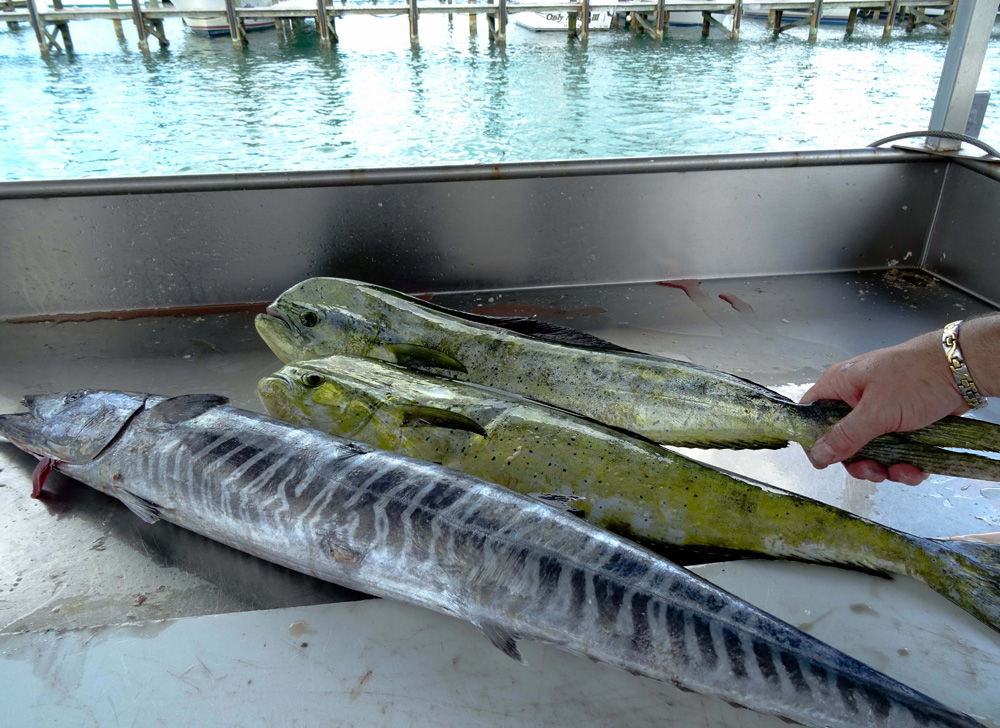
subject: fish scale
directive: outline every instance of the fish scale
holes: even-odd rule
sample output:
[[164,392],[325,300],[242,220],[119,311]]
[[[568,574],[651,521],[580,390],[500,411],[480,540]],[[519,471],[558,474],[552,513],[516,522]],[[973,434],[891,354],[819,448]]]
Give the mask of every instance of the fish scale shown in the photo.
[[[229,407],[207,394],[165,399],[137,414],[94,459],[67,462],[41,447],[46,429],[59,428],[58,417],[0,415],[0,431],[37,456],[55,459],[58,470],[121,500],[146,520],[164,519],[244,551],[303,572],[376,595],[397,598],[473,622],[506,653],[518,658],[516,643],[520,637],[551,643],[599,662],[811,726],[972,727],[980,724],[877,672],[648,551],[547,504],[448,469]],[[295,470],[252,470],[252,458],[286,457]]]

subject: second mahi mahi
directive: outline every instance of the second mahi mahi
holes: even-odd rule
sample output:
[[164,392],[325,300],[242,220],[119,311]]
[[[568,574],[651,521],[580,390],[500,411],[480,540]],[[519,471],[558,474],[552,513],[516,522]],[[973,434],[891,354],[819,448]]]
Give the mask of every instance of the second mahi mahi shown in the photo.
[[919,537],[901,532],[814,500],[694,462],[635,435],[506,392],[428,375],[371,359],[335,356],[289,365],[259,383],[259,394],[269,413],[282,419],[448,466],[528,494],[555,494],[593,523],[677,558],[677,549],[718,551],[831,564],[913,576],[1000,632],[1000,547]]

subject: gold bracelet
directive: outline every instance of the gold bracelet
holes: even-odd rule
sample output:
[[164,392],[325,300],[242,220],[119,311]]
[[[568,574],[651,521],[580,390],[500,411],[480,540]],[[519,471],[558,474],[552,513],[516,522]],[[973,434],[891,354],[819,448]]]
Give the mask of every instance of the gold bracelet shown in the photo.
[[964,399],[971,409],[978,409],[986,407],[988,403],[986,398],[982,396],[974,382],[966,364],[959,343],[959,331],[963,320],[958,320],[945,326],[942,333],[942,343],[949,366],[956,383]]

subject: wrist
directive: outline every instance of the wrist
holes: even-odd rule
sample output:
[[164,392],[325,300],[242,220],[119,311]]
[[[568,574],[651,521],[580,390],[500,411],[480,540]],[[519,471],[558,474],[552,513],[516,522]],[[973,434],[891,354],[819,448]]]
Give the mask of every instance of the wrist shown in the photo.
[[994,365],[1000,352],[1000,316],[990,315],[963,321],[960,329],[959,344],[965,360],[966,367],[980,394],[984,397],[996,396],[1000,391],[1000,373]]

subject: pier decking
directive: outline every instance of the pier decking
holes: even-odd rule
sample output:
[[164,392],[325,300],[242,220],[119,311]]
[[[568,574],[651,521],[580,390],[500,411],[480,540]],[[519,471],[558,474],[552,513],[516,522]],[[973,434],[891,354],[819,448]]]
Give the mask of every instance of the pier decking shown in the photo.
[[[476,16],[486,15],[491,40],[501,45],[506,42],[509,13],[568,13],[568,34],[587,42],[593,12],[606,11],[628,18],[632,31],[662,40],[672,13],[702,13],[702,34],[707,36],[713,26],[731,39],[738,40],[744,8],[744,0],[657,0],[650,2],[625,2],[601,0],[572,2],[508,2],[504,0],[489,0],[484,3],[419,2],[415,0],[389,5],[345,6],[326,0],[280,0],[271,7],[236,7],[236,0],[225,0],[225,9],[187,10],[161,6],[159,0],[119,2],[110,0],[108,7],[62,7],[62,0],[53,0],[53,8],[40,10],[35,0],[0,0],[0,21],[13,28],[22,21],[31,25],[43,55],[55,50],[73,49],[68,23],[78,20],[104,19],[113,21],[121,38],[121,21],[132,21],[137,29],[140,48],[146,52],[150,35],[163,46],[170,44],[163,29],[163,19],[174,17],[201,18],[225,16],[233,42],[237,45],[247,44],[245,18],[273,18],[279,30],[292,21],[314,18],[323,46],[338,42],[335,18],[353,15],[408,16],[411,45],[419,45],[419,16],[426,14],[469,14],[471,32],[475,32]],[[769,25],[777,34],[808,25],[810,37],[814,37],[823,14],[836,9],[848,9],[847,33],[852,33],[859,12],[870,13],[876,18],[885,15],[883,37],[890,37],[894,23],[904,19],[907,30],[930,24],[948,34],[959,0],[925,0],[913,5],[905,5],[905,0],[757,0],[746,5],[758,13],[767,12]],[[940,8],[943,14],[931,17],[923,12],[930,8]],[[791,22],[784,22],[785,12],[800,15]]]

